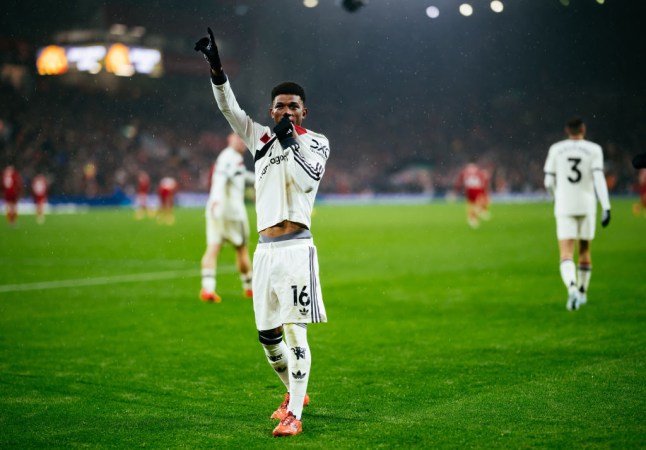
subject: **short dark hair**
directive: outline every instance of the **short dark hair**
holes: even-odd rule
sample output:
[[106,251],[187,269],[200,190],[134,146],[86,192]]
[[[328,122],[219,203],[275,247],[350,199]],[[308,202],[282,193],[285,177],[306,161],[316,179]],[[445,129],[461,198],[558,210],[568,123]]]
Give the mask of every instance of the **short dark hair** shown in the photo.
[[284,94],[293,95],[299,95],[304,104],[306,100],[305,92],[302,86],[294,82],[288,81],[279,84],[274,87],[271,92],[271,102],[273,103],[274,99],[279,95]]
[[581,131],[584,124],[583,120],[579,117],[572,117],[566,122],[566,126],[567,130],[574,134],[578,134]]

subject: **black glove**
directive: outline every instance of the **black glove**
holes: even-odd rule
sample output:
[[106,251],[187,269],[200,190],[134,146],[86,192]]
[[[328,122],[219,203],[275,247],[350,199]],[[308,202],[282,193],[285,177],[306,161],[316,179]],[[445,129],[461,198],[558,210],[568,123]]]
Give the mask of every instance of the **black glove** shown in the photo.
[[610,222],[611,218],[610,210],[603,210],[602,212],[602,216],[601,223],[604,228],[608,226]]
[[286,149],[295,145],[296,147],[293,149],[297,150],[299,146],[295,139],[294,134],[294,130],[288,114],[284,114],[282,118],[276,125],[273,130],[277,137],[283,149]]
[[204,37],[199,40],[195,44],[194,50],[202,52],[204,57],[209,64],[211,68],[217,71],[222,71],[222,66],[219,55],[218,49],[213,36],[212,30],[208,26],[207,30],[210,37]]

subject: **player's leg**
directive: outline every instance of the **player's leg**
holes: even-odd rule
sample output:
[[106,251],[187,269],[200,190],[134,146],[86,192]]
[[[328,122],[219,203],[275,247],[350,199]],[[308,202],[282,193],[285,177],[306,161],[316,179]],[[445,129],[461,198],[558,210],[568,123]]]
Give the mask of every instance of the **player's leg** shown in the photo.
[[470,227],[475,229],[479,227],[478,212],[478,208],[475,200],[471,199],[467,199],[467,220]]
[[270,417],[283,419],[275,415],[281,413],[281,407],[286,408],[288,402],[289,394],[288,349],[283,339],[283,331],[280,318],[280,305],[276,296],[272,291],[272,264],[273,258],[271,245],[258,243],[252,262],[254,276],[252,281],[253,297],[253,307],[256,326],[259,331],[259,339],[268,362],[280,379],[286,389],[285,401]]
[[259,339],[269,363],[285,386],[288,393],[290,389],[290,383],[288,365],[288,348],[283,339],[283,331],[282,326],[271,330],[263,330],[259,331]]
[[573,257],[574,255],[575,239],[563,239],[558,241],[559,245],[560,261],[560,272],[562,280],[568,291],[568,299],[566,305],[567,309],[572,310],[577,310],[578,291],[576,273],[576,266]]
[[274,431],[274,435],[282,436],[298,434],[301,430],[301,417],[304,405],[310,403],[306,393],[310,376],[311,356],[307,338],[307,323],[327,321],[320,284],[318,261],[316,248],[311,240],[300,238],[284,244],[289,246],[284,248],[282,253],[279,279],[280,283],[276,288],[281,304],[281,318],[283,322],[285,339],[289,351],[290,400],[287,406],[287,414]]
[[221,244],[217,243],[207,244],[205,252],[202,257],[201,262],[201,285],[200,298],[204,301],[212,301],[219,303],[221,300],[220,296],[216,293],[216,277],[217,259],[221,249]]
[[580,218],[573,216],[556,216],[557,232],[560,260],[560,265],[559,267],[562,280],[568,291],[568,296],[566,306],[567,310],[576,310],[578,306],[577,303],[579,294],[576,277],[576,266],[574,260],[574,256],[575,244],[579,237],[580,231]]
[[242,285],[244,296],[250,299],[253,295],[252,284],[252,267],[247,245],[243,243],[243,245],[236,247],[236,261]]
[[303,407],[305,402],[307,387],[310,372],[311,362],[310,350],[307,339],[307,324],[300,324],[290,323],[284,325],[285,340],[289,351],[288,355],[290,383],[290,399],[288,409],[297,419],[301,419]]
[[484,220],[490,220],[491,216],[489,209],[489,196],[487,192],[483,192],[479,197],[479,217]]
[[17,211],[17,202],[11,201],[6,203],[7,211],[7,215],[8,221],[11,226],[14,226],[16,223],[18,214]]
[[591,256],[590,241],[588,240],[579,240],[579,254],[578,277],[578,286],[580,294],[578,304],[587,304],[587,293],[590,281],[592,268]]
[[35,202],[36,210],[36,220],[38,224],[44,224],[45,220],[45,201],[41,199],[40,199]]
[[253,294],[252,283],[252,266],[247,244],[249,240],[249,226],[247,220],[232,222],[231,224],[229,236],[229,241],[234,244],[236,252],[236,262],[242,285],[243,295],[248,298],[252,298]]

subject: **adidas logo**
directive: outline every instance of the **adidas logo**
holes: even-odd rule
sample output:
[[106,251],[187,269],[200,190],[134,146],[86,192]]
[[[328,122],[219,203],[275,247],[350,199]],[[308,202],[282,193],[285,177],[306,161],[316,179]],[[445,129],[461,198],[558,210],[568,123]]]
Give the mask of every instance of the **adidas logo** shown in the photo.
[[268,359],[273,362],[275,362],[279,361],[283,359],[283,355],[281,354],[277,355],[268,356]]
[[276,372],[280,373],[284,372],[287,368],[287,366],[283,366],[285,367],[276,367],[275,370]]
[[301,373],[301,371],[300,370],[295,373],[292,372],[291,374],[294,379],[299,379],[297,380],[303,379],[306,375],[306,373]]
[[303,308],[298,311],[304,316],[308,314],[309,313],[309,309],[305,308]]

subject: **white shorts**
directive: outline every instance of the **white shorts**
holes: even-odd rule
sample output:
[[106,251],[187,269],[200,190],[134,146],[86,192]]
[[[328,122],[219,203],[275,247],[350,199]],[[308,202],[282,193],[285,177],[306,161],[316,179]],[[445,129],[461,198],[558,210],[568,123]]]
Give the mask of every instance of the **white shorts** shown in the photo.
[[588,214],[590,215],[576,216],[556,216],[557,232],[557,238],[560,240],[573,239],[592,240],[595,234],[596,214]]
[[249,226],[246,220],[239,221],[225,220],[215,220],[209,215],[206,216],[206,229],[207,245],[215,245],[220,244],[225,241],[231,243],[234,247],[239,247],[247,243],[249,238]]
[[312,238],[263,243],[258,243],[253,258],[253,300],[256,326],[258,330],[270,330],[287,323],[304,323],[327,322],[320,283],[317,253]]

